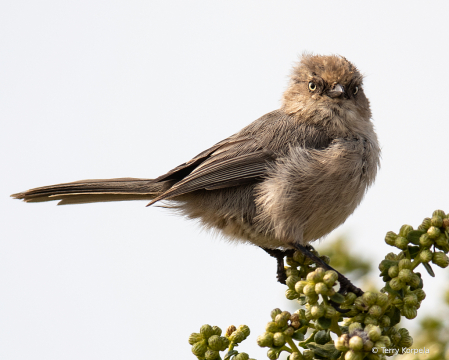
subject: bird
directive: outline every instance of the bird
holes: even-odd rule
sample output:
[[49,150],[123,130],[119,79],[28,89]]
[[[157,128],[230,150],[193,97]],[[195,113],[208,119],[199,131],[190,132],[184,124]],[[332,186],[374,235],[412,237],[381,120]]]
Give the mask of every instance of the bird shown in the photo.
[[[323,238],[347,219],[361,202],[367,190],[373,183],[380,165],[380,148],[372,120],[370,105],[363,88],[363,76],[356,66],[341,55],[324,55],[302,54],[293,67],[287,87],[282,96],[280,108],[264,115],[239,131],[164,174],[153,179],[127,178],[84,180],[35,188],[11,195],[26,202],[59,201],[58,205],[134,200],[150,200],[148,206],[163,200],[172,209],[190,219],[198,220],[204,228],[217,231],[230,240],[259,246],[278,259],[278,281],[284,282],[281,259],[285,254],[298,249],[313,258],[314,254],[307,248],[312,242]],[[339,273],[340,284],[346,278]]]

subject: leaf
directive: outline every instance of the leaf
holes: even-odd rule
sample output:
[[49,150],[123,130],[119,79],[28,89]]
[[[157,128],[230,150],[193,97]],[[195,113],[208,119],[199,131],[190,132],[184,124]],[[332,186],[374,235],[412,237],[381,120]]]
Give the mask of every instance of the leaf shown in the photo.
[[427,232],[420,230],[411,230],[407,235],[407,240],[415,245],[419,245],[420,244],[419,240],[421,236],[422,235]]
[[237,355],[238,353],[238,351],[234,350],[230,350],[232,351],[228,351],[225,356],[223,360],[230,360],[232,356]]
[[338,304],[342,304],[344,302],[345,298],[342,294],[338,293],[333,294],[335,295],[330,296],[330,299],[336,303]]
[[423,263],[423,265],[429,274],[430,276],[435,277],[435,275],[432,268],[429,263]]
[[320,345],[312,342],[306,345],[309,349],[313,351],[315,356],[320,356],[326,359],[336,359],[340,356],[341,352],[337,350],[333,344]]
[[401,314],[399,309],[394,306],[390,307],[392,308],[385,314],[390,318],[390,326],[393,326],[399,323],[401,319]]
[[408,248],[411,258],[415,258],[418,253],[419,253],[420,249],[420,247],[418,246],[408,246]]
[[293,333],[292,338],[293,339],[299,341],[304,341],[304,333],[299,330],[297,330]]
[[316,322],[316,324],[320,326],[323,329],[329,329],[331,325],[332,321],[332,319],[325,318],[324,316],[322,317],[320,317]]

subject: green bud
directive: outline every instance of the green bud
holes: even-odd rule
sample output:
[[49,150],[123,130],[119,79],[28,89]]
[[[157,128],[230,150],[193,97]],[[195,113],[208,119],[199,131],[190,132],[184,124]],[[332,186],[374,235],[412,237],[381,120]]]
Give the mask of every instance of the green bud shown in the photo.
[[290,337],[292,337],[294,333],[295,329],[291,326],[290,326],[285,330],[283,331],[284,335]]
[[445,234],[443,233],[442,233],[435,239],[435,243],[436,247],[444,251],[444,252],[448,252],[449,250],[449,244]]
[[295,268],[289,267],[285,269],[285,270],[287,277],[294,276],[299,277],[299,271]]
[[352,334],[355,330],[362,329],[362,327],[360,323],[358,322],[354,322],[349,325],[348,330],[349,334]]
[[401,312],[407,319],[414,319],[417,315],[417,309],[414,307],[404,306],[404,307]]
[[337,280],[338,279],[338,275],[335,271],[329,270],[328,272],[327,270],[323,278],[323,282],[329,287],[332,287]]
[[317,319],[325,315],[325,311],[322,305],[315,305],[311,307],[311,314],[314,319]]
[[278,315],[277,315],[275,319],[275,322],[278,327],[281,328],[287,325],[288,320],[282,313]]
[[279,355],[279,351],[278,353],[275,349],[269,349],[267,353],[267,355],[268,359],[273,360],[274,360],[278,359]]
[[398,344],[402,347],[406,347],[408,348],[412,346],[413,344],[413,339],[409,334],[408,336],[402,337],[400,343]]
[[301,354],[297,352],[293,352],[289,357],[289,360],[303,360],[304,358]]
[[306,280],[310,282],[315,283],[315,284],[321,281],[323,277],[320,271],[319,273],[318,270],[322,268],[317,268],[316,270],[311,272],[307,275]]
[[192,353],[197,356],[199,357],[203,357],[207,350],[207,347],[205,339],[196,343],[192,346]]
[[229,340],[234,343],[238,343],[242,342],[245,338],[245,334],[242,331],[236,330],[229,336]]
[[367,314],[360,313],[355,316],[354,316],[352,320],[356,322],[363,323],[365,321],[366,315]]
[[445,218],[446,216],[445,212],[442,210],[435,210],[432,215],[432,217],[439,216],[442,218]]
[[425,218],[422,223],[421,226],[422,228],[426,230],[430,228],[431,224],[431,219],[429,218]]
[[378,324],[378,322],[377,318],[374,317],[370,315],[366,315],[368,316],[365,316],[364,322],[367,326],[368,324],[375,325],[377,326]]
[[426,297],[426,293],[421,289],[418,289],[413,291],[413,293],[416,295],[419,302],[423,301]]
[[298,267],[300,264],[298,262],[294,261],[295,260],[291,257],[286,257],[286,261],[287,265],[288,265],[294,268]]
[[304,360],[313,360],[314,358],[314,352],[310,350],[305,350],[303,353]]
[[193,333],[189,336],[189,340],[188,341],[190,345],[193,345],[199,341],[203,340],[204,339],[202,335],[198,333]]
[[208,346],[213,350],[219,351],[222,347],[222,339],[220,336],[216,335],[212,335],[208,340]]
[[312,284],[308,283],[303,289],[303,293],[307,296],[315,295],[315,284]]
[[439,228],[440,227],[443,225],[443,218],[437,215],[438,216],[433,216],[431,220],[431,225]]
[[357,297],[357,295],[351,292],[349,292],[345,297],[345,299],[343,303],[345,305],[352,305]]
[[326,275],[326,270],[324,268],[320,267],[318,267],[315,271],[316,275],[319,279],[319,281],[322,281],[324,277],[325,273]]
[[393,344],[398,345],[401,339],[401,335],[399,333],[395,333],[390,335],[390,338],[393,343]]
[[238,354],[234,357],[233,356],[233,360],[249,360],[249,355],[246,353],[243,352]]
[[208,339],[210,336],[214,335],[214,331],[212,327],[210,325],[206,324],[200,328],[200,332],[204,339]]
[[273,345],[277,347],[281,347],[286,343],[286,339],[284,334],[280,332],[276,332],[274,335],[273,340]]
[[236,327],[234,325],[230,325],[226,330],[225,336],[228,337],[236,330]]
[[379,325],[382,327],[390,327],[391,319],[386,315],[384,315],[379,318]]
[[427,230],[427,233],[431,239],[436,239],[441,233],[440,229],[438,227],[432,226]]
[[392,278],[394,278],[398,276],[399,272],[399,267],[397,266],[391,266],[388,270],[388,275]]
[[347,360],[362,360],[364,356],[364,354],[359,352],[355,352],[354,350],[349,350],[345,355],[344,359]]
[[415,288],[419,286],[421,282],[421,278],[416,274],[414,273],[412,276],[412,277],[409,283],[410,285],[411,286]]
[[407,249],[409,241],[404,237],[398,236],[395,241],[395,245],[394,246],[402,250],[403,250]]
[[328,288],[327,296],[331,297],[335,295],[336,294],[336,290],[332,287],[330,288]]
[[396,291],[397,291],[401,290],[404,286],[404,283],[397,277],[389,281],[389,284],[392,289]]
[[214,350],[208,349],[205,354],[205,359],[208,360],[213,360],[218,359],[219,355],[219,352]]
[[326,306],[325,311],[325,315],[323,315],[327,318],[331,318],[335,316],[337,312],[332,306]]
[[390,347],[391,345],[391,341],[389,337],[387,336],[381,336],[380,339],[380,341],[384,343],[387,346],[385,347]]
[[220,351],[224,351],[225,349],[229,347],[230,342],[229,339],[223,336],[219,337],[221,338],[222,345],[220,349]]
[[413,231],[413,227],[409,225],[403,225],[400,230],[399,232],[399,236],[406,237],[407,237],[408,233],[411,231]]
[[377,318],[381,316],[382,314],[382,308],[380,306],[376,305],[372,305],[369,309],[369,315],[375,318]]
[[429,248],[433,245],[433,241],[430,237],[428,233],[422,234],[419,240],[421,246],[425,248]]
[[394,305],[398,308],[402,308],[403,306],[403,300],[402,300],[398,298],[393,301],[393,305]]
[[381,330],[378,326],[370,326],[370,328],[368,332],[368,336],[371,341],[375,342],[379,340],[381,336],[382,331]]
[[383,293],[379,293],[377,294],[376,305],[383,306],[388,302],[388,295]]
[[277,309],[273,309],[271,312],[271,314],[270,314],[273,321],[275,320],[276,316],[282,312],[279,308],[275,308]]
[[295,291],[299,294],[303,293],[303,291],[304,287],[309,283],[306,281],[298,281],[295,285]]
[[432,252],[432,251],[425,249],[426,250],[422,250],[420,254],[420,261],[426,263],[432,260],[433,253]]
[[315,285],[315,292],[318,294],[325,295],[327,294],[329,289],[328,288],[323,282],[320,282]]
[[366,291],[362,296],[363,301],[368,305],[372,305],[376,302],[377,298],[377,293],[372,292],[370,291]]
[[296,291],[291,289],[287,289],[285,293],[286,298],[289,300],[293,300],[299,297],[299,295]]
[[293,255],[293,260],[300,264],[304,264],[309,258],[302,253],[301,251],[297,250]]
[[388,231],[385,237],[385,242],[389,245],[393,246],[395,245],[395,241],[398,236],[398,235],[391,231]]
[[374,343],[374,348],[375,346],[378,350],[380,354],[382,352],[385,350],[382,348],[386,348],[386,344],[383,342],[379,340]]
[[337,350],[342,351],[346,351],[348,350],[349,336],[346,334],[344,334],[338,338],[334,341],[334,345]]
[[410,260],[406,258],[401,260],[400,260],[398,264],[399,268],[399,270],[406,269],[412,269],[413,265],[412,266],[411,260]]
[[389,253],[385,256],[386,261],[387,260],[391,260],[395,261],[400,259],[397,258],[397,255],[391,252]]
[[370,352],[372,349],[374,345],[374,344],[371,340],[367,340],[364,342],[363,351],[368,352]]
[[409,332],[408,330],[404,328],[400,328],[398,331],[398,332],[401,336],[402,337],[409,336]]
[[433,254],[432,263],[442,268],[446,268],[449,264],[449,259],[445,253],[443,252],[436,252]]
[[220,329],[218,326],[213,326],[212,328],[214,336],[215,335],[216,335],[220,336],[222,333],[221,327]]
[[354,304],[358,310],[364,311],[368,310],[369,307],[365,302],[362,297],[358,297],[360,298],[355,299]]
[[418,300],[417,296],[413,293],[406,295],[403,300],[405,305],[409,307],[416,307],[418,304]]
[[264,334],[259,336],[257,339],[257,344],[261,347],[271,347],[273,344],[273,334],[270,332],[265,332]]
[[269,332],[273,333],[279,330],[279,326],[273,321],[274,322],[268,322],[266,326],[266,331]]
[[407,283],[411,280],[413,273],[410,269],[403,269],[399,271],[399,273],[398,277],[402,282]]
[[295,284],[299,281],[300,281],[300,278],[296,276],[289,276],[286,280],[286,284],[290,289],[294,289],[295,288]]
[[250,334],[250,330],[248,326],[246,325],[241,325],[236,329],[239,331],[243,332],[245,336],[245,340]]

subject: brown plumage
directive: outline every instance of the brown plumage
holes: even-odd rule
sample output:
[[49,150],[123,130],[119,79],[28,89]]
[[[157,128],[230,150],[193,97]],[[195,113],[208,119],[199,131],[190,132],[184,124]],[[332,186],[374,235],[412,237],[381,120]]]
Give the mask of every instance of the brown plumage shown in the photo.
[[367,189],[373,183],[379,164],[380,150],[371,120],[370,106],[362,87],[362,74],[344,57],[304,55],[293,70],[288,88],[283,95],[281,108],[263,116],[228,138],[218,143],[186,163],[155,179],[139,179],[127,178],[104,180],[88,180],[31,189],[11,196],[30,202],[60,200],[59,204],[75,204],[93,202],[149,199],[151,204],[165,199],[172,208],[191,219],[199,219],[206,228],[218,230],[230,239],[252,243],[268,249],[291,249],[296,244],[304,245],[322,237],[344,222],[360,203]]

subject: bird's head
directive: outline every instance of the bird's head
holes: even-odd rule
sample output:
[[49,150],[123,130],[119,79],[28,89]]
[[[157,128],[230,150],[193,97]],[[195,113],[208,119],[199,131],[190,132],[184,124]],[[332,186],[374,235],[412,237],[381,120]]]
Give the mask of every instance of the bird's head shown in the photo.
[[293,68],[289,85],[282,98],[282,109],[287,113],[297,117],[299,121],[313,123],[319,126],[329,126],[346,132],[354,127],[358,128],[359,122],[370,121],[371,115],[369,103],[363,91],[363,77],[356,67],[344,57],[333,55],[328,56],[312,55],[303,55],[298,63]]

